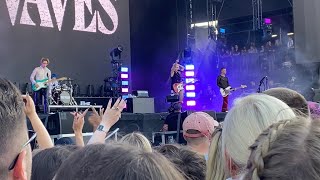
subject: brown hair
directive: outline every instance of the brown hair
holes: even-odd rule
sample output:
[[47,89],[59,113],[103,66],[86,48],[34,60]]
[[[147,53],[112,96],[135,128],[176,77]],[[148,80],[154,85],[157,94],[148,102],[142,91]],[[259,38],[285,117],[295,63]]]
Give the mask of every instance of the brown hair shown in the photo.
[[190,150],[185,147],[172,144],[174,145],[163,145],[160,149],[159,147],[158,151],[170,160],[178,169],[185,177],[185,179],[198,180],[204,180],[205,178],[206,164],[204,157]]
[[180,180],[184,179],[183,177],[170,161],[169,161],[162,155],[158,153],[154,153],[146,152],[136,147],[120,144],[96,144],[94,145],[89,145],[74,153],[63,163],[56,175],[56,179],[62,179],[69,180],[76,179],[80,180],[84,179],[109,180],[119,179],[126,180],[152,180],[171,179]]
[[62,163],[75,151],[79,149],[80,149],[80,147],[71,145],[73,146],[58,146],[48,149],[43,150],[37,153],[33,158],[32,169],[32,173],[31,180],[52,180]]
[[222,125],[220,124],[215,130],[212,135],[212,139],[208,155],[209,159],[208,159],[207,163],[206,180],[223,180],[227,179],[227,178],[224,167],[223,160],[221,144],[222,142],[221,138],[222,132]]
[[268,90],[263,92],[263,93],[277,98],[283,101],[284,102],[290,107],[294,109],[296,114],[299,115],[305,116],[305,117],[309,116],[310,113],[309,112],[308,103],[304,97],[299,93],[293,90],[286,88],[273,88]]
[[320,120],[311,121],[306,118],[301,117],[282,121],[272,125],[259,136],[254,144],[250,147],[251,151],[251,154],[249,158],[247,167],[248,171],[244,178],[244,179],[257,180],[262,179],[266,180],[277,179],[286,179],[299,180],[301,179],[316,180],[320,179]]
[[50,61],[48,58],[42,58],[40,62],[43,63],[45,61],[49,62],[48,63],[49,65]]

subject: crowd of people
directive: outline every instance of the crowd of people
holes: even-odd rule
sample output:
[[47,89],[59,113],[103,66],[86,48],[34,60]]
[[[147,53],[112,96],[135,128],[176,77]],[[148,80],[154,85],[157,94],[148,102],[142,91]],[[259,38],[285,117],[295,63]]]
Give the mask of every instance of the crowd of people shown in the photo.
[[[302,95],[295,91],[285,88],[273,88],[258,94],[253,94],[237,99],[235,103],[226,116],[223,122],[218,122],[211,116],[203,112],[195,112],[183,118],[181,124],[186,145],[172,144],[164,144],[154,147],[142,133],[136,132],[125,135],[118,141],[104,141],[111,127],[119,120],[125,104],[125,100],[119,99],[113,104],[110,100],[106,109],[98,112],[93,108],[88,120],[92,124],[94,133],[86,144],[83,139],[82,131],[87,111],[81,112],[73,112],[74,119],[73,126],[75,137],[75,143],[62,143],[58,145],[53,143],[50,136],[37,114],[33,100],[29,95],[22,95],[14,84],[4,78],[0,78],[0,141],[1,145],[0,158],[0,179],[63,180],[84,179],[128,179],[151,180],[170,179],[215,180],[238,179],[242,180],[273,179],[301,179],[316,180],[320,179],[320,134],[319,107],[316,103],[308,103]],[[172,123],[167,121],[162,131],[172,130],[172,125],[177,124],[177,119],[171,119]],[[27,129],[26,116],[31,123],[33,131]],[[181,107],[175,107],[175,113],[181,113]]]

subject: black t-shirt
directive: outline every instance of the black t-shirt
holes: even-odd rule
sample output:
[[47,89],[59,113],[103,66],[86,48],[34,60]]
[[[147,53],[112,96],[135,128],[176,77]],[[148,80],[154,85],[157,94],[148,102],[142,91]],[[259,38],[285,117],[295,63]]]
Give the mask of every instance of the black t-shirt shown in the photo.
[[180,71],[178,72],[174,72],[174,74],[171,78],[171,88],[173,91],[173,85],[176,83],[181,83],[181,75]]
[[220,88],[225,89],[230,86],[229,83],[228,78],[223,76],[219,75],[217,79],[217,84]]
[[[178,116],[179,112],[173,112],[175,113],[170,113],[166,118],[164,124],[167,124],[168,126],[168,131],[176,131],[177,129],[177,124]],[[181,114],[180,129],[181,131],[182,129],[182,125],[184,120],[187,116],[187,112],[182,112]]]

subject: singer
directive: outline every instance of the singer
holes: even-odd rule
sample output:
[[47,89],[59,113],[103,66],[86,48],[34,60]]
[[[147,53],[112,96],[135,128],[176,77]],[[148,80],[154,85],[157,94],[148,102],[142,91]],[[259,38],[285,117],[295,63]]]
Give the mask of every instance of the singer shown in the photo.
[[42,58],[40,62],[41,64],[40,66],[35,68],[32,73],[30,77],[30,80],[33,86],[34,96],[33,95],[35,105],[38,112],[40,111],[40,107],[39,106],[41,103],[43,97],[43,113],[47,114],[48,107],[47,88],[48,90],[47,86],[44,86],[42,87],[38,84],[41,83],[46,82],[51,80],[51,72],[47,67],[49,63],[50,62],[48,58]]

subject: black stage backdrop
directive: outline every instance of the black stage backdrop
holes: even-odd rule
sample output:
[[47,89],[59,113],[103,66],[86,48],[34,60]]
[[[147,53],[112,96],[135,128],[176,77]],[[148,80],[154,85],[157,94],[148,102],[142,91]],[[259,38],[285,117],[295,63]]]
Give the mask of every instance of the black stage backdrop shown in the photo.
[[49,58],[51,62],[49,66],[52,72],[58,74],[59,77],[66,76],[76,80],[75,83],[80,84],[81,90],[84,91],[86,85],[90,84],[97,85],[103,85],[103,79],[111,74],[111,65],[109,56],[109,52],[118,45],[122,45],[124,49],[122,56],[125,65],[130,68],[131,63],[129,9],[129,0],[37,0],[0,0],[0,75],[20,84],[29,82],[29,77],[34,67],[39,66],[40,59],[43,57]]

